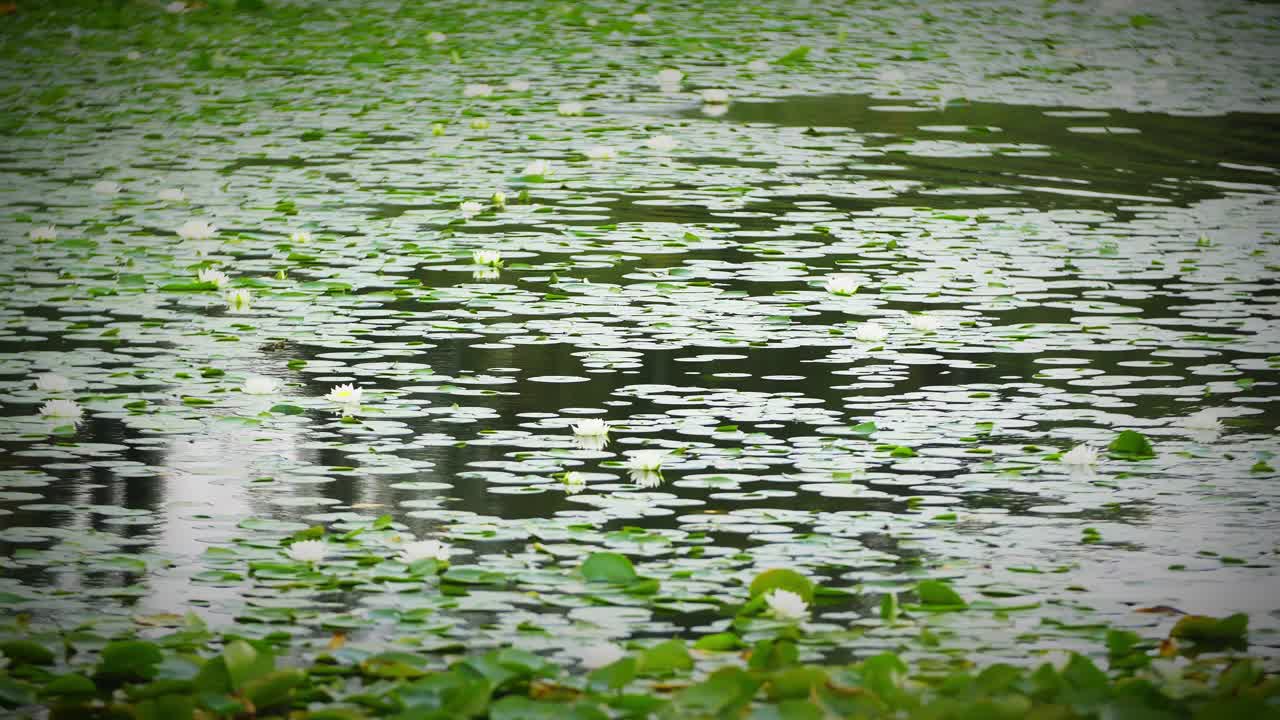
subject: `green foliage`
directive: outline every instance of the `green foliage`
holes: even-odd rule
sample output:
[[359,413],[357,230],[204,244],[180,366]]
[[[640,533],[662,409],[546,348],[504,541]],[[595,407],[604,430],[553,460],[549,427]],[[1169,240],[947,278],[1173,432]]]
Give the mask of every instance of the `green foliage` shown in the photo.
[[159,647],[152,643],[144,641],[133,640],[110,643],[102,649],[100,662],[96,674],[101,678],[110,678],[117,681],[136,680],[149,680],[156,675],[156,667],[163,659],[163,655]]
[[[696,718],[760,718],[901,717],[913,720],[1102,717],[1198,720],[1202,718],[1265,717],[1280,696],[1280,683],[1252,659],[1193,661],[1171,678],[1159,673],[1134,674],[1154,662],[1155,643],[1126,630],[1107,632],[1108,672],[1083,655],[1072,655],[1060,670],[1048,664],[1032,669],[1002,663],[971,669],[962,666],[940,675],[938,666],[913,668],[896,653],[885,652],[848,665],[800,664],[800,630],[757,641],[743,659],[723,655],[703,673],[683,641],[672,638],[577,677],[539,654],[512,647],[469,656],[446,668],[416,651],[390,651],[348,666],[323,655],[309,665],[277,667],[276,653],[265,641],[228,638],[223,642],[191,623],[174,635],[156,642],[126,638],[60,659],[38,642],[14,639],[0,645],[14,651],[8,674],[0,673],[0,706],[10,709],[44,703],[57,710],[50,717],[99,717],[89,711],[97,704],[114,708],[109,716],[153,720],[193,717],[294,717],[300,720],[358,720],[362,718],[547,718],[557,720],[600,720],[611,717]],[[1196,646],[1244,640],[1248,618],[1238,615],[1225,618],[1184,617],[1171,634]],[[334,676],[359,678],[363,691],[334,703]],[[674,676],[688,677],[674,693],[626,692],[630,687],[650,688]],[[721,633],[707,636],[703,648],[731,649],[738,636]],[[184,638],[183,648],[169,647],[172,637]],[[57,664],[54,672],[30,670]],[[943,591],[935,599],[954,600]]]
[[636,671],[638,675],[655,676],[664,676],[690,670],[694,667],[694,662],[683,641],[676,639],[672,639],[653,646],[641,652],[637,658]]
[[297,415],[302,414],[306,411],[302,407],[290,404],[277,404],[272,406],[269,410],[271,413],[287,415]]
[[620,554],[609,552],[595,552],[588,556],[581,566],[581,572],[588,581],[616,584],[624,584],[631,583],[637,580],[638,576],[630,560],[626,557]]
[[636,659],[628,656],[607,665],[594,669],[587,677],[587,687],[596,692],[614,691],[622,689],[636,677],[637,665]]
[[884,594],[881,600],[879,613],[882,620],[886,623],[891,625],[897,621],[900,612],[897,594],[892,592]]
[[787,638],[760,640],[754,645],[748,661],[748,667],[753,670],[767,671],[790,667],[798,661],[799,655],[795,642]]
[[0,652],[14,665],[28,664],[33,665],[52,665],[55,659],[55,654],[43,645],[34,641],[14,639],[0,643]]
[[929,609],[963,609],[969,604],[947,583],[936,580],[925,580],[918,583],[915,589],[920,601],[920,605]]
[[703,651],[730,651],[739,649],[745,646],[740,637],[733,633],[729,632],[723,632],[704,636],[696,641],[694,645],[695,649]]
[[774,64],[784,66],[792,66],[801,64],[805,62],[812,49],[808,46],[799,46],[774,61]]
[[250,683],[270,673],[274,668],[275,662],[274,655],[268,650],[258,648],[243,640],[237,639],[227,644],[221,656],[226,669],[230,689],[238,691]]
[[1221,645],[1242,644],[1246,638],[1249,617],[1241,612],[1224,618],[1217,618],[1195,615],[1184,616],[1175,624],[1170,633],[1171,637],[1205,645]]
[[751,598],[757,598],[763,596],[776,589],[786,590],[797,594],[808,603],[812,603],[815,590],[814,583],[804,576],[793,570],[782,568],[776,568],[760,572],[752,582],[749,588],[749,594]]
[[735,717],[750,704],[761,684],[761,679],[736,667],[725,667],[714,672],[705,680],[686,688],[674,697],[668,714],[673,717]]
[[1123,430],[1107,447],[1112,456],[1121,459],[1134,460],[1147,459],[1155,456],[1153,448],[1148,439],[1141,433],[1131,430]]

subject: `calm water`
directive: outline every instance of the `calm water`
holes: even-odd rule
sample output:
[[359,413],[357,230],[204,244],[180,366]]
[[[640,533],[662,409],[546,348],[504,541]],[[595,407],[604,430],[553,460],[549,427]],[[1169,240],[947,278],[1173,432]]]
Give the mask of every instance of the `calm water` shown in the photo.
[[[433,621],[425,648],[514,643],[556,651],[587,639],[723,629],[716,604],[742,600],[741,581],[770,566],[796,567],[831,587],[856,591],[818,608],[813,652],[839,657],[902,644],[917,633],[874,623],[880,597],[928,577],[948,579],[977,609],[928,619],[943,652],[1016,658],[1030,649],[1095,648],[1101,622],[1160,634],[1173,618],[1134,610],[1160,604],[1207,615],[1249,611],[1254,652],[1280,650],[1277,477],[1280,361],[1275,115],[1236,112],[1207,117],[878,96],[801,94],[701,105],[693,93],[653,93],[632,105],[602,101],[583,116],[501,114],[524,94],[461,101],[445,135],[431,135],[433,116],[389,124],[397,109],[289,121],[264,79],[255,94],[204,103],[202,123],[234,115],[226,136],[172,128],[173,117],[108,118],[58,134],[17,137],[0,152],[7,220],[0,387],[4,418],[0,518],[5,590],[37,617],[119,617],[190,609],[261,632],[345,629],[370,647],[395,636],[405,613],[426,607]],[[449,541],[457,567],[496,572],[463,597],[408,592],[359,563],[411,535]],[[335,566],[346,585],[285,584],[250,565],[280,559],[278,539],[317,523],[341,534],[389,513],[393,531],[363,535]],[[572,572],[587,551],[624,551],[663,588],[656,597],[594,596]],[[1051,456],[1086,442],[1102,450],[1121,429],[1140,429],[1156,447],[1156,458],[1074,470]],[[230,310],[219,291],[160,289],[192,281],[201,262],[223,270],[255,296],[250,309]],[[631,450],[669,449],[660,477],[633,478],[619,463]],[[86,412],[78,427],[36,415],[43,400],[74,396]],[[364,403],[349,422],[324,395],[341,382],[364,387]],[[570,425],[590,417],[615,425],[605,447],[574,439]],[[32,388],[35,372],[68,376],[74,391],[53,396]],[[218,226],[212,239],[182,239],[173,231],[192,217]],[[250,374],[280,381],[273,396],[240,392]],[[471,262],[472,249],[500,250],[505,264],[493,272]],[[1187,429],[1185,417],[1212,408],[1222,429]],[[861,285],[847,297],[823,288],[833,274]],[[554,163],[546,179],[520,172],[535,157]],[[182,186],[186,202],[157,201],[158,189]],[[30,228],[55,223],[56,240],[29,239]],[[659,132],[680,142],[664,151],[643,144]],[[102,176],[121,183],[118,195],[90,190]],[[614,147],[617,158],[589,160],[594,145]],[[566,488],[563,472],[582,472],[586,488]],[[911,325],[918,313],[937,319],[932,332]],[[491,128],[468,128],[469,115],[493,117]],[[464,218],[465,200],[486,203],[485,212]],[[504,190],[508,206],[494,212],[488,195]]]

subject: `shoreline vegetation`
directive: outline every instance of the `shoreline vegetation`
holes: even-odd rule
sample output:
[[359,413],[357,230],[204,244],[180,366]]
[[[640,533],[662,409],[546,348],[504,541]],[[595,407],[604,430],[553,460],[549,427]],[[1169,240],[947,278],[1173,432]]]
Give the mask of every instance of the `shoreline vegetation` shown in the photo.
[[[21,618],[2,628],[8,639],[0,641],[0,705],[21,713],[44,705],[50,719],[288,718],[314,720],[490,718],[494,720],[645,718],[750,718],[760,720],[819,720],[823,718],[998,719],[1142,718],[1198,720],[1277,717],[1280,680],[1245,653],[1248,617],[1182,616],[1166,638],[1144,638],[1130,631],[1093,629],[1105,639],[1103,667],[1077,652],[1035,664],[975,663],[958,654],[912,662],[895,652],[881,652],[845,665],[808,662],[808,648],[852,639],[847,633],[812,632],[804,623],[809,603],[822,596],[808,578],[779,568],[757,575],[730,629],[688,641],[676,638],[583,647],[577,662],[558,664],[536,653],[512,647],[469,653],[449,643],[427,654],[410,642],[380,651],[347,647],[347,632],[335,630],[325,647],[298,656],[289,632],[269,632],[259,637],[215,633],[195,614],[134,618],[140,630],[117,640],[98,633],[92,625],[55,632],[34,627]],[[896,595],[881,603],[880,622],[919,630],[903,643],[930,646],[929,614],[965,611],[967,604],[945,582],[925,581],[910,593],[920,602],[899,608]],[[619,587],[625,592],[654,593],[622,554],[594,553],[578,569],[591,584]],[[447,563],[426,559],[415,562],[407,574],[418,581],[443,571],[439,591],[464,597],[475,576],[451,585]],[[301,579],[318,571],[315,561],[273,567],[277,577],[294,572]],[[431,615],[401,614],[398,621],[409,626],[431,622]],[[794,601],[784,606],[773,599],[780,593]]]

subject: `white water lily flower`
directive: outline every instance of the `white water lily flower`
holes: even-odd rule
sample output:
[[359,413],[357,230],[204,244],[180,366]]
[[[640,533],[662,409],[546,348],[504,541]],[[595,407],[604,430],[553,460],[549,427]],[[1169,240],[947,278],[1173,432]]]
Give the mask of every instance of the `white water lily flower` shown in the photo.
[[1179,700],[1191,695],[1204,691],[1204,685],[1189,678],[1187,672],[1191,667],[1191,661],[1183,656],[1168,658],[1153,658],[1149,664],[1137,673],[1137,677],[1148,679],[1159,688],[1160,692],[1168,697]]
[[403,563],[408,564],[426,559],[434,559],[440,562],[447,562],[451,553],[450,547],[436,540],[422,540],[408,543],[401,547],[397,560]]
[[769,70],[770,66],[767,60],[761,59],[755,59],[746,66],[749,71],[754,72],[764,72]]
[[469,218],[474,216],[484,211],[484,206],[482,203],[475,201],[466,201],[460,204],[460,210],[464,217]]
[[54,373],[43,373],[35,376],[35,387],[38,391],[56,393],[70,391],[72,388],[72,383],[70,379],[62,375]]
[[914,329],[919,331],[928,332],[934,331],[940,327],[942,323],[937,317],[925,314],[919,314],[910,316],[910,326]]
[[651,450],[642,450],[634,451],[628,459],[627,463],[627,467],[632,470],[636,470],[648,472],[656,472],[660,471],[662,464],[671,455],[668,451],[660,449],[653,449]]
[[314,239],[310,232],[303,230],[298,230],[290,233],[290,242],[297,244],[305,244],[310,242]]
[[582,473],[575,471],[568,471],[563,474],[561,478],[565,491],[570,494],[574,494],[580,492],[585,489],[586,485],[585,478]]
[[779,588],[766,593],[764,598],[772,615],[776,618],[782,620],[801,620],[807,618],[809,610],[808,603],[797,593]]
[[600,450],[609,445],[609,440],[607,434],[589,435],[582,435],[575,433],[573,437],[573,441],[574,445],[581,449],[595,451]]
[[664,86],[671,86],[678,85],[684,79],[684,73],[677,69],[671,68],[667,68],[657,72],[656,79],[659,85]]
[[575,101],[567,101],[559,104],[557,108],[557,113],[562,116],[579,116],[583,114],[585,110],[583,103]]
[[855,294],[859,288],[859,284],[854,276],[835,274],[827,277],[824,287],[829,293],[842,296],[850,296]]
[[49,418],[68,419],[78,420],[82,414],[82,410],[74,400],[64,399],[55,399],[46,402],[39,408],[39,414],[43,417]]
[[121,187],[117,182],[106,180],[95,183],[92,187],[92,191],[99,194],[110,195],[120,192]]
[[187,198],[185,192],[180,188],[166,188],[159,191],[157,197],[160,201],[169,202],[184,202]]
[[616,158],[617,154],[614,148],[607,146],[597,145],[586,150],[585,154],[588,159],[597,161],[604,160],[612,160]]
[[188,240],[204,240],[212,238],[217,232],[216,226],[212,225],[207,222],[193,219],[189,220],[180,227],[176,231],[179,236]]
[[542,159],[538,159],[530,162],[524,169],[523,174],[527,176],[540,177],[551,175],[553,171],[552,165],[549,161]]
[[237,311],[248,310],[251,306],[253,301],[251,292],[247,289],[243,288],[237,288],[226,293],[226,299],[229,309]]
[[660,486],[664,479],[662,473],[656,470],[649,470],[631,469],[628,474],[631,481],[640,488],[654,488]]
[[447,35],[441,32],[434,31],[427,34],[427,40],[434,44],[445,42],[447,39]]
[[299,562],[316,563],[322,562],[328,554],[328,550],[326,542],[322,540],[306,540],[292,543],[286,550],[286,554],[292,559]]
[[525,92],[529,90],[531,86],[527,80],[521,79],[513,79],[507,83],[507,88],[514,92]]
[[276,380],[268,377],[255,375],[246,378],[241,388],[242,392],[246,394],[257,395],[268,395],[273,394],[277,391],[278,385]]
[[224,272],[210,268],[201,268],[197,274],[197,280],[202,283],[212,283],[218,288],[222,288],[230,281],[230,277]]
[[485,97],[493,94],[493,86],[483,83],[467,84],[463,90],[464,97]]
[[51,225],[32,227],[28,235],[31,240],[42,241],[52,241],[57,239],[57,230],[55,226]]
[[473,270],[472,275],[473,279],[478,280],[491,280],[500,277],[500,271],[498,268],[490,266],[484,266]]
[[472,252],[473,264],[494,267],[496,267],[502,264],[502,257],[500,251],[487,249],[477,249]]
[[325,399],[340,404],[351,406],[359,405],[362,400],[363,388],[350,384],[343,384],[334,387],[331,391],[324,396]]
[[882,326],[874,321],[867,321],[855,327],[854,336],[858,340],[870,342],[878,342],[884,340],[888,335],[888,331]]
[[679,145],[679,141],[668,135],[663,134],[648,138],[645,142],[646,146],[656,151],[665,152],[673,150]]
[[1089,444],[1081,444],[1076,446],[1071,450],[1061,455],[1059,459],[1063,464],[1078,466],[1089,466],[1097,463],[1099,458],[1099,452]]
[[580,436],[607,436],[612,428],[611,424],[598,418],[587,418],[571,426],[575,435]]
[[491,196],[490,201],[496,208],[501,209],[506,207],[506,195],[501,191],[495,191]]
[[639,24],[652,24],[653,20],[651,16],[645,13],[636,13],[631,18],[632,22]]
[[1184,428],[1201,432],[1218,432],[1222,430],[1222,424],[1218,419],[1218,410],[1214,408],[1206,408],[1183,419],[1181,424]]
[[701,91],[701,97],[703,102],[709,104],[725,104],[729,102],[730,96],[728,90],[717,88],[708,88]]
[[592,670],[609,665],[623,658],[626,654],[624,650],[616,644],[608,643],[600,643],[582,647],[577,651],[581,664],[585,669]]

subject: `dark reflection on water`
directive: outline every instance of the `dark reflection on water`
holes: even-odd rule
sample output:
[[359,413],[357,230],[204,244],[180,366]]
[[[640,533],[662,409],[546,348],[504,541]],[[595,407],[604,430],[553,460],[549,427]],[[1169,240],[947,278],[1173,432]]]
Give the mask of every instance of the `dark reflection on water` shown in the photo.
[[[719,121],[813,128],[850,128],[859,133],[887,133],[889,137],[868,138],[867,148],[898,144],[906,140],[1046,145],[1049,156],[1015,157],[1002,152],[990,157],[943,158],[910,156],[900,150],[865,161],[902,163],[907,169],[882,175],[926,182],[922,189],[959,185],[1024,188],[1045,183],[1054,187],[1105,193],[1154,196],[1182,205],[1222,194],[1204,181],[1271,183],[1280,160],[1280,147],[1273,141],[1279,124],[1275,115],[1239,113],[1208,117],[1191,117],[1112,110],[1101,116],[1066,117],[1045,113],[1065,113],[1073,109],[955,101],[940,109],[911,112],[876,110],[898,102],[858,95],[796,96],[777,102],[734,102]],[[1026,195],[1001,197],[1000,203],[1048,210],[1062,208],[1115,208],[1112,200],[1031,191]],[[830,198],[834,205],[845,209],[892,204],[921,204],[946,208],[946,197],[907,194],[894,201],[859,202],[856,198]],[[1067,128],[1131,128],[1138,133],[1081,133]],[[970,126],[970,133],[930,132],[920,126]],[[1224,168],[1221,163],[1270,166],[1270,172]],[[1043,179],[1049,177],[1087,182],[1082,186]],[[960,197],[951,202],[972,206],[972,198]],[[698,116],[700,111],[691,108],[685,115]]]

